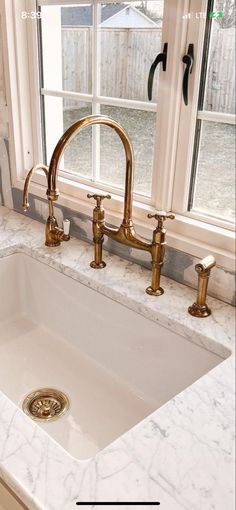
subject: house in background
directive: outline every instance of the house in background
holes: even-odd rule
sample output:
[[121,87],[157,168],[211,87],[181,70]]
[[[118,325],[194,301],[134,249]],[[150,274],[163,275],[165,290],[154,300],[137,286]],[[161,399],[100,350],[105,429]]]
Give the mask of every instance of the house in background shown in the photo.
[[[135,6],[128,4],[108,4],[101,7],[101,27],[112,28],[157,28],[159,25],[135,7]],[[75,7],[62,7],[61,12],[61,20],[62,26],[75,26],[79,27],[84,26],[92,26],[92,6],[77,6]]]
[[[123,3],[123,8],[118,12],[114,14],[106,19],[102,20],[101,26],[109,28],[115,27],[113,28],[148,28],[157,27],[156,23],[144,14],[133,5],[124,5]],[[108,6],[103,6],[106,7]],[[102,10],[103,12],[103,7]]]

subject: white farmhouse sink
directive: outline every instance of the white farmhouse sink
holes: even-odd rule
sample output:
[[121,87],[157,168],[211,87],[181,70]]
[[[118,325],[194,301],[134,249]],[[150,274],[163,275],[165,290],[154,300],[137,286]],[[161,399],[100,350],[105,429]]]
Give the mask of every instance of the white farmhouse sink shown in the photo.
[[54,421],[38,422],[52,437],[74,456],[80,459],[91,457],[122,434],[222,361],[220,357],[194,344],[182,337],[128,309],[49,267],[23,254],[15,254],[0,260],[0,389],[20,407],[27,394],[41,387],[51,387],[61,390],[67,394],[70,400],[70,408],[66,414]]

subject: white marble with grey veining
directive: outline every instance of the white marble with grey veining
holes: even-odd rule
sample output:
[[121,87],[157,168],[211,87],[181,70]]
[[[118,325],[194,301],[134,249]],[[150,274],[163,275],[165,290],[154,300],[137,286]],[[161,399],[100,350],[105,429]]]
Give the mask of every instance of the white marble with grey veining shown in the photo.
[[[79,461],[73,458],[7,398],[4,394],[0,392],[0,476],[31,510],[71,510],[76,508],[76,500],[93,501],[161,501],[160,510],[234,510],[234,355],[226,360],[103,450],[98,453],[94,459],[87,461]],[[147,317],[173,329],[193,341],[224,357],[230,351],[234,352],[234,308],[212,298],[208,298],[208,303],[212,309],[212,315],[203,321],[192,317],[185,311],[195,298],[195,291],[162,276],[162,284],[166,292],[161,298],[149,297],[144,291],[150,280],[150,271],[105,252],[107,267],[102,271],[95,271],[88,266],[93,256],[92,246],[82,241],[73,239],[57,248],[52,249],[44,247],[44,227],[39,223],[0,206],[0,258],[19,251],[25,253],[121,303]]]

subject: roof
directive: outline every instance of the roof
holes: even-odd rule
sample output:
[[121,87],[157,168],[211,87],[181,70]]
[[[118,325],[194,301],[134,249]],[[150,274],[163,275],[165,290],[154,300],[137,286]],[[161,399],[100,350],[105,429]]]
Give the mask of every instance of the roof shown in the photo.
[[127,28],[145,28],[150,27],[157,26],[155,22],[148,16],[142,12],[133,5],[129,4],[123,4],[123,9],[119,12],[113,15],[106,20],[101,23],[101,26],[106,27]]
[[[61,7],[61,24],[67,26],[92,26],[92,6],[77,6],[73,7]],[[127,4],[122,3],[120,4],[107,4],[102,6],[101,13],[101,21],[103,22],[109,18],[113,16],[125,8]]]

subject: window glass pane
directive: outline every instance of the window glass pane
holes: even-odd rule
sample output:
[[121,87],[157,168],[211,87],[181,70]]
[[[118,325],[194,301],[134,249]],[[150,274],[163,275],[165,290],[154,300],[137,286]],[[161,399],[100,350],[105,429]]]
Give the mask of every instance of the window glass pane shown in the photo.
[[[80,131],[72,141],[71,141],[64,154],[64,170],[77,175],[91,179],[92,177],[92,127],[86,127]],[[89,115],[91,115],[92,111],[91,104],[68,100],[64,99],[63,120],[63,127],[65,131],[74,123],[80,119]]]
[[[100,95],[108,97],[114,97],[144,101],[148,101],[147,92],[147,84],[149,71],[150,67],[156,56],[161,50],[161,42],[162,24],[164,0],[143,2],[115,3],[103,4],[101,7],[100,22],[100,74],[101,80]],[[157,69],[155,74],[153,90],[153,101],[157,102],[157,86],[159,69]]]
[[[154,142],[156,113],[138,110],[133,109],[102,105],[101,110],[102,114],[111,117],[121,124],[127,132],[132,144],[134,151],[134,191],[147,196],[151,196],[152,177]],[[103,126],[100,129],[101,150],[100,148],[100,180],[113,186],[124,189],[125,179],[125,159],[123,146],[116,133],[110,128]]]
[[78,6],[65,7],[57,6],[42,6],[42,19],[41,23],[42,43],[43,75],[43,87],[49,89],[54,89],[85,93],[91,93],[92,87],[92,32],[93,28],[92,9],[92,5],[82,5]]
[[[208,60],[208,68],[203,109],[232,114],[235,112],[235,11],[234,2],[230,0],[222,1],[217,0],[214,4],[213,12],[215,12],[215,17],[212,21],[210,45]],[[222,18],[217,16],[222,14]]]
[[[45,135],[46,141],[47,164],[49,164],[54,149],[58,141],[62,135],[70,126],[81,118],[91,114],[91,104],[55,97],[45,96],[44,99]],[[86,128],[81,131],[69,144],[60,163],[60,168],[68,172],[85,177],[91,178],[92,172],[92,128]]]
[[229,221],[234,221],[235,215],[235,169],[234,165],[235,151],[235,129],[233,125],[211,122],[202,122],[195,186],[195,190],[192,209],[222,219]]

